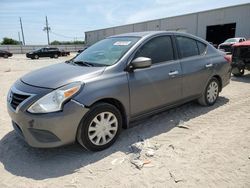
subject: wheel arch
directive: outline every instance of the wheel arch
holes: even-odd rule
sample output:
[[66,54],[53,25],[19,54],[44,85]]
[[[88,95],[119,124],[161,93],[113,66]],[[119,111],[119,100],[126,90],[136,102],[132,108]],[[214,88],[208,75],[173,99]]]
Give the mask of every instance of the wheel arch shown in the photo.
[[102,98],[104,99],[100,99],[91,104],[91,106],[92,106],[99,103],[107,103],[112,105],[116,107],[120,112],[122,116],[122,128],[126,129],[128,126],[128,120],[125,108],[123,104],[118,100],[113,98]]
[[211,78],[216,78],[218,80],[219,84],[219,92],[223,91],[222,90],[222,80],[220,76],[219,75],[215,75]]

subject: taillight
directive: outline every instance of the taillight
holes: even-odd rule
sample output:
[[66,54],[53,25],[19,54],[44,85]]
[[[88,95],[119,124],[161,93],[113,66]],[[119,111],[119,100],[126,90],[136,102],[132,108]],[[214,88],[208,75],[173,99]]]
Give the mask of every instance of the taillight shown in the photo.
[[224,58],[228,63],[231,63],[232,61],[232,56],[230,55],[225,55]]

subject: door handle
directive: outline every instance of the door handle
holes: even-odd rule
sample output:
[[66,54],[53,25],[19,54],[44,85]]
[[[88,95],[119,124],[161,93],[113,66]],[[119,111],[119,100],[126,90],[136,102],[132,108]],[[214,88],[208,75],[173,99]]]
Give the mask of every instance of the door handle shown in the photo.
[[205,67],[208,68],[213,67],[213,64],[211,62],[210,64],[206,64]]
[[178,74],[180,73],[177,71],[171,71],[170,73],[169,71],[169,76],[179,75]]

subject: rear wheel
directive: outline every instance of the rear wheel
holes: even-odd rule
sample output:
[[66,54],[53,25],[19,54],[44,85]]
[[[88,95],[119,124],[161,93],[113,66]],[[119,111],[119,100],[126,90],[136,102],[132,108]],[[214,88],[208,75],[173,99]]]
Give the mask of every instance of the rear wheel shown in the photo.
[[110,104],[106,103],[99,103],[101,104],[97,104],[90,108],[89,112],[87,113],[81,122],[79,128],[78,127],[77,139],[80,144],[87,149],[93,151],[99,151],[107,148],[113,144],[116,140],[121,130],[122,124],[122,117],[120,111],[114,106]]
[[54,58],[58,58],[58,54],[54,54]]
[[198,100],[199,103],[204,106],[209,106],[213,105],[216,101],[219,95],[219,82],[216,78],[212,78],[208,83],[205,90],[202,95]]

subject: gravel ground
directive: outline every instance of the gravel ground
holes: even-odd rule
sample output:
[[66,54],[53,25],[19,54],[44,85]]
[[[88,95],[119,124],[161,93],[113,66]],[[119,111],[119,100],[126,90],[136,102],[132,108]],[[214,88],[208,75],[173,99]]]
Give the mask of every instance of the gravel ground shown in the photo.
[[[151,117],[139,122],[134,127],[123,131],[116,143],[110,148],[104,151],[94,153],[86,151],[77,144],[53,149],[37,149],[29,147],[26,143],[17,137],[11,126],[11,122],[6,109],[6,96],[10,87],[19,77],[32,70],[48,65],[64,61],[71,57],[63,57],[56,59],[27,60],[23,55],[16,55],[8,59],[0,59],[0,83],[1,87],[0,94],[0,187],[85,187],[214,187],[250,187],[250,71],[242,78],[232,77],[231,82],[222,92],[216,104],[211,107],[202,107],[192,102]],[[135,161],[140,162],[141,168],[135,165]]]

